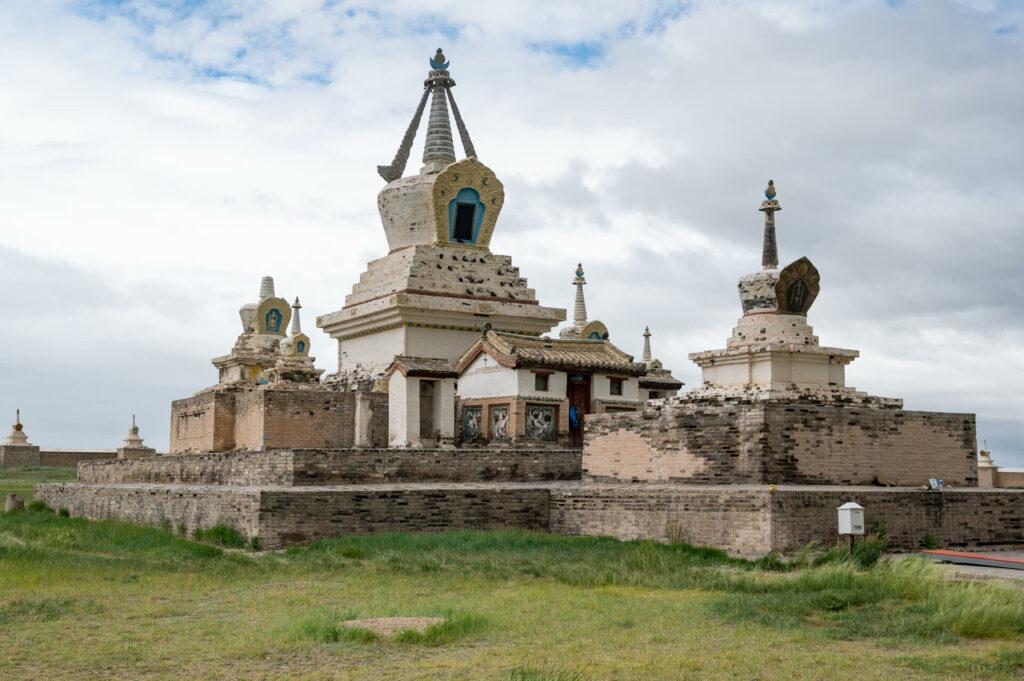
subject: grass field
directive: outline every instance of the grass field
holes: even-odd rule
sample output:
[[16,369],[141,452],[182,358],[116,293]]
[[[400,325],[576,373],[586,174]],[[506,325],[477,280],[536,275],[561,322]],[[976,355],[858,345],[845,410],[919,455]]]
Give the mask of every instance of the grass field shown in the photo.
[[[453,532],[424,535],[392,534],[331,540],[281,553],[254,554],[188,541],[164,530],[66,518],[39,507],[0,517],[0,679],[534,679],[538,680],[641,679],[1021,679],[1024,674],[1024,590],[994,583],[947,583],[935,567],[920,560],[882,561],[869,568],[831,557],[797,570],[770,560],[747,562],[695,547],[518,532]],[[404,633],[387,639],[338,626],[339,620],[390,616],[444,616],[448,621],[421,634]],[[0,491],[5,493],[53,471],[0,470]]]

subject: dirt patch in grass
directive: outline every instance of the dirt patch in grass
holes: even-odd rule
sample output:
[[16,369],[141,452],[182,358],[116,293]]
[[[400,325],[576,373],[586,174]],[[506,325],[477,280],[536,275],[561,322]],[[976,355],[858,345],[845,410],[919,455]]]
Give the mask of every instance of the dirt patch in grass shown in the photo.
[[382,636],[389,636],[399,631],[410,630],[420,633],[425,633],[430,626],[444,622],[444,618],[438,617],[387,617],[383,618],[356,619],[340,621],[337,626],[352,629],[364,629]]

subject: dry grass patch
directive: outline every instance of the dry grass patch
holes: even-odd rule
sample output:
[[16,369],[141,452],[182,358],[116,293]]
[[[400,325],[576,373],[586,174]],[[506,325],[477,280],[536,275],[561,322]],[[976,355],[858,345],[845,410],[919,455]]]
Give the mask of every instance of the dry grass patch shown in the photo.
[[443,623],[445,619],[441,617],[383,617],[378,618],[343,620],[337,623],[339,627],[350,629],[365,629],[378,635],[387,637],[400,631],[408,630],[424,634],[430,626]]

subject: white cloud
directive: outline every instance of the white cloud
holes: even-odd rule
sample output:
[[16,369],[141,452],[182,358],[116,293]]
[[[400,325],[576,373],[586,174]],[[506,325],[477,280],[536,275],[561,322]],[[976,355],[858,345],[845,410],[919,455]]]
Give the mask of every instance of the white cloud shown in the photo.
[[4,299],[23,327],[0,342],[0,415],[23,405],[34,441],[53,446],[115,446],[126,430],[124,412],[144,412],[143,433],[151,444],[166,447],[167,402],[214,382],[209,358],[227,351],[237,332],[236,308],[253,297],[261,275],[275,274],[280,294],[301,295],[320,367],[333,368],[334,347],[312,327],[314,316],[337,308],[367,262],[387,250],[376,212],[377,164],[389,162],[415,106],[430,55],[439,44],[451,59],[457,98],[481,158],[504,179],[509,196],[492,245],[513,257],[544,304],[572,306],[571,269],[581,259],[587,268],[589,311],[609,324],[617,344],[639,355],[642,327],[652,325],[656,353],[692,386],[699,378],[686,353],[721,345],[739,313],[734,282],[760,261],[759,191],[770,176],[780,189],[779,243],[785,261],[807,254],[823,273],[823,290],[810,318],[823,342],[863,351],[848,373],[850,383],[871,393],[904,397],[908,408],[979,412],[979,432],[1002,462],[1024,465],[1024,398],[1017,384],[1024,345],[1024,241],[1019,235],[1019,188],[1024,182],[1024,95],[1018,83],[1024,60],[1020,10],[1003,3],[774,2],[614,3],[601,2],[433,3],[386,3],[217,2],[182,10],[145,3],[5,3],[0,9],[0,240]]

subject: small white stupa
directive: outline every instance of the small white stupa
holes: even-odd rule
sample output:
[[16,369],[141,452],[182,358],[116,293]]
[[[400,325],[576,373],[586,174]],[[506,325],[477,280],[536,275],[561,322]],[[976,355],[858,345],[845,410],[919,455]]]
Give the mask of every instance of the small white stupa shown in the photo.
[[12,429],[4,445],[0,445],[0,467],[8,467],[40,464],[39,447],[30,444],[20,419],[20,408],[16,412],[16,423],[12,425]]
[[134,414],[132,416],[132,425],[127,436],[124,440],[122,446],[117,449],[117,459],[131,458],[145,456],[154,456],[156,453],[155,449],[143,445],[143,439],[139,435],[139,429],[136,423],[136,418]]
[[20,421],[20,408],[16,412],[16,423],[12,425],[12,430],[8,436],[5,444],[8,446],[30,446],[27,436],[23,429],[23,425]]
[[742,277],[738,285],[743,313],[724,349],[693,353],[688,357],[702,368],[702,386],[699,391],[712,394],[722,394],[734,392],[757,393],[764,397],[791,395],[795,392],[832,393],[854,393],[845,383],[845,366],[859,356],[858,350],[821,346],[807,320],[807,313],[819,292],[820,274],[808,258],[802,257],[780,270],[776,243],[774,214],[781,210],[773,183],[770,179],[759,209],[765,213],[762,270]]
[[576,288],[573,318],[573,325],[565,328],[560,331],[559,337],[563,339],[609,340],[609,333],[607,327],[598,320],[588,321],[588,317],[583,289],[583,286],[587,284],[584,274],[582,263],[579,263],[574,273],[573,284]]

